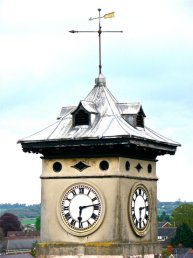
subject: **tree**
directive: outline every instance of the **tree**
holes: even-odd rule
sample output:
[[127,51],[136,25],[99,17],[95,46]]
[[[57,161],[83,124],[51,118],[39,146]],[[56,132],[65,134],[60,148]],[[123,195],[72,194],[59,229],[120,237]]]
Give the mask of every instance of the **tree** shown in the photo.
[[175,224],[173,225],[178,227],[181,226],[182,224],[186,224],[192,231],[193,229],[193,205],[191,204],[185,204],[187,203],[179,205],[176,209],[173,210],[172,215],[172,223]]
[[167,214],[166,213],[164,210],[160,216],[158,216],[158,221],[161,222],[165,221],[169,222],[170,220],[170,216]]
[[177,226],[176,234],[175,238],[172,239],[171,243],[173,246],[177,246],[182,245],[184,247],[189,247],[193,248],[193,233],[190,228],[189,228],[187,224],[183,223],[183,224],[178,227]]
[[36,218],[35,224],[36,230],[40,231],[40,216]]
[[2,228],[4,236],[7,236],[7,232],[10,231],[21,231],[21,223],[18,219],[18,217],[11,213],[4,213],[0,218],[0,228]]

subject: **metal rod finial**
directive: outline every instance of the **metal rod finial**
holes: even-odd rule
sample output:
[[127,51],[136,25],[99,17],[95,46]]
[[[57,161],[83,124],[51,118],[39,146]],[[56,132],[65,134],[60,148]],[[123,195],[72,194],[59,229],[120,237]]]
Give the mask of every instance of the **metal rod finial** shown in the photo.
[[95,19],[97,19],[99,22],[99,26],[98,31],[78,31],[72,30],[68,32],[72,33],[89,32],[94,32],[98,33],[99,43],[99,75],[102,74],[102,69],[101,52],[101,36],[102,32],[123,32],[121,31],[102,31],[101,23],[100,23],[102,18],[110,18],[114,17],[114,14],[115,12],[108,13],[102,16],[101,17],[101,13],[100,15],[101,8],[98,8],[99,13],[98,17],[92,17],[88,20],[91,21]]

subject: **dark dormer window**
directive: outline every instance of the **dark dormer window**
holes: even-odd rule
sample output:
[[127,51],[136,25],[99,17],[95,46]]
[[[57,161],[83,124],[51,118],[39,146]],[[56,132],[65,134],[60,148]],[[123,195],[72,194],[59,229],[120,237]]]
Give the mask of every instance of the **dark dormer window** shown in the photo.
[[85,111],[81,109],[82,110],[80,110],[76,113],[74,115],[74,126],[83,125],[89,125],[89,122],[90,118],[89,113],[88,113]]
[[144,128],[144,118],[142,114],[138,113],[136,119],[136,127],[140,127]]

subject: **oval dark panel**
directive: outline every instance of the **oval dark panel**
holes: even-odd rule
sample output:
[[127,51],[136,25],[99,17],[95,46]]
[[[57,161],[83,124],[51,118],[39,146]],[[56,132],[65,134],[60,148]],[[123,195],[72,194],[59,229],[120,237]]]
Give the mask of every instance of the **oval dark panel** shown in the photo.
[[53,164],[53,168],[54,172],[60,172],[62,169],[62,164],[60,162],[56,162]]
[[129,161],[126,161],[125,166],[126,171],[129,171],[130,169],[130,165]]
[[152,165],[150,164],[148,164],[147,170],[148,168],[148,173],[151,173],[152,171]]
[[109,163],[108,162],[104,160],[105,161],[101,161],[99,165],[100,169],[104,171],[107,170],[108,170],[109,166]]

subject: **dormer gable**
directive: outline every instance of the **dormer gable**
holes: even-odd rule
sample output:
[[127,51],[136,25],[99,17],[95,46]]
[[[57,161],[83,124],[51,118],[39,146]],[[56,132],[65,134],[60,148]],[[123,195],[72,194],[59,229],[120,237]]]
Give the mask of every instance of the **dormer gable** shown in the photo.
[[132,126],[136,128],[137,127],[144,128],[144,122],[145,114],[143,110],[142,105],[139,103],[119,103],[118,106],[121,116]]
[[91,115],[94,114],[98,113],[95,107],[94,103],[86,101],[81,101],[76,109],[72,112],[71,113],[72,117],[72,121],[73,127],[78,126],[86,125],[87,126],[91,125]]

